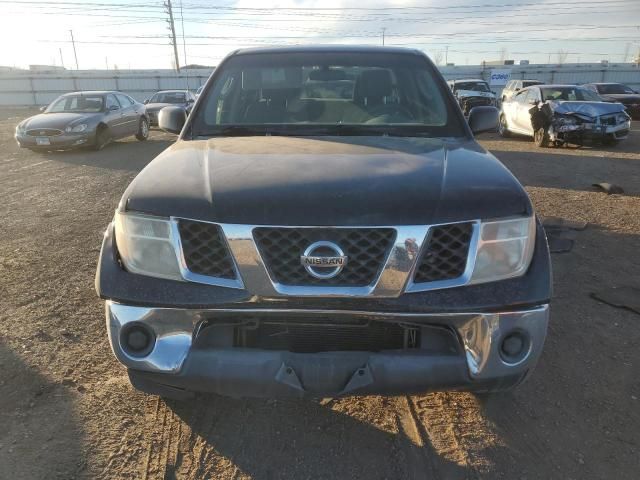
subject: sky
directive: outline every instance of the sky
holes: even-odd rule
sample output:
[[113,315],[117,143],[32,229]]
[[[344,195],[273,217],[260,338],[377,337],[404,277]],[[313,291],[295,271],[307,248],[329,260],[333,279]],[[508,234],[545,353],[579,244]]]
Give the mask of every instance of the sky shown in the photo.
[[[640,54],[640,0],[553,0],[533,1],[511,0],[360,0],[287,0],[279,1],[237,0],[171,0],[180,64],[198,64],[214,66],[230,51],[247,46],[302,44],[383,44],[404,46],[424,50],[437,64],[476,65],[484,61],[507,59],[528,60],[532,63],[616,62],[631,61]],[[0,66],[26,68],[32,64],[63,65],[67,68],[76,68],[70,29],[75,40],[78,68],[83,69],[173,68],[174,63],[165,0],[0,0]]]

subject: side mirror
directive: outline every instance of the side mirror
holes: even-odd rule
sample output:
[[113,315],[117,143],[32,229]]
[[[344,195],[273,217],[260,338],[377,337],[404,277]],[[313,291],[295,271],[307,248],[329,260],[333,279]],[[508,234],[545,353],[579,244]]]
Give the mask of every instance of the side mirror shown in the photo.
[[44,112],[46,110],[47,106],[41,106],[39,109],[40,112]]
[[149,103],[149,99],[145,99],[143,103],[145,104],[145,105]]
[[121,108],[117,105],[112,105],[109,107],[109,111],[115,111],[120,109]]
[[528,103],[530,105],[537,105],[538,103],[538,101],[536,100],[529,100]]
[[160,109],[158,116],[158,122],[160,129],[170,133],[179,134],[181,131],[186,121],[186,112],[183,107],[175,106],[168,106]]
[[495,131],[498,126],[499,111],[496,107],[488,106],[479,106],[471,109],[468,118],[468,123],[473,133],[476,134],[488,131]]
[[520,91],[522,89],[518,87],[517,87],[513,90],[516,92]]

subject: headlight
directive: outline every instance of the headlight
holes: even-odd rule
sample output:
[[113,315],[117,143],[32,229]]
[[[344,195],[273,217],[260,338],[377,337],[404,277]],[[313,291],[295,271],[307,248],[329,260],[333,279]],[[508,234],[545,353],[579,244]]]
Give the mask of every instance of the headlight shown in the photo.
[[88,128],[87,124],[79,124],[72,127],[73,126],[67,126],[64,130],[68,133],[79,133],[84,131]]
[[621,113],[617,115],[617,123],[623,123],[629,120],[630,120],[630,116],[623,112],[621,112]]
[[16,132],[17,134],[21,134],[25,133],[25,128],[23,124],[18,124],[16,127]]
[[116,212],[115,221],[115,232],[117,247],[124,266],[130,272],[154,277],[178,280],[183,280],[174,248],[175,240],[170,221],[162,218]]
[[525,273],[529,266],[532,258],[535,244],[536,230],[535,217],[531,217],[481,223],[475,264],[470,283],[481,283],[495,281],[519,276]]

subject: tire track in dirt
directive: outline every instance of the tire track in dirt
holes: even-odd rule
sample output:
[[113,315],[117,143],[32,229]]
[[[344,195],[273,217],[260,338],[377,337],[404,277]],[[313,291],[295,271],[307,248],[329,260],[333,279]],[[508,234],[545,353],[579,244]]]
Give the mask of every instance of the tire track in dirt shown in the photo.
[[502,441],[492,426],[484,417],[479,403],[474,395],[467,393],[434,393],[425,396],[417,397],[407,397],[407,415],[411,416],[418,430],[424,438],[424,443],[430,447],[427,451],[433,466],[435,478],[478,478],[482,475],[491,472],[494,466],[491,452],[494,448],[502,446]]

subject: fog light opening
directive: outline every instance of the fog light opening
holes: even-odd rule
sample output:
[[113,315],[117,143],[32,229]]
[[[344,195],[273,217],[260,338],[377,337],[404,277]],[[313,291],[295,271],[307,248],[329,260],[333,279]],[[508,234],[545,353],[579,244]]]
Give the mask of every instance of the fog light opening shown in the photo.
[[500,354],[504,362],[510,365],[518,364],[528,356],[530,349],[530,339],[526,333],[519,331],[512,331],[504,337],[500,346]]
[[124,351],[129,355],[135,357],[143,357],[148,355],[153,350],[155,343],[155,334],[148,326],[138,323],[132,323],[124,326],[121,332],[121,345]]

